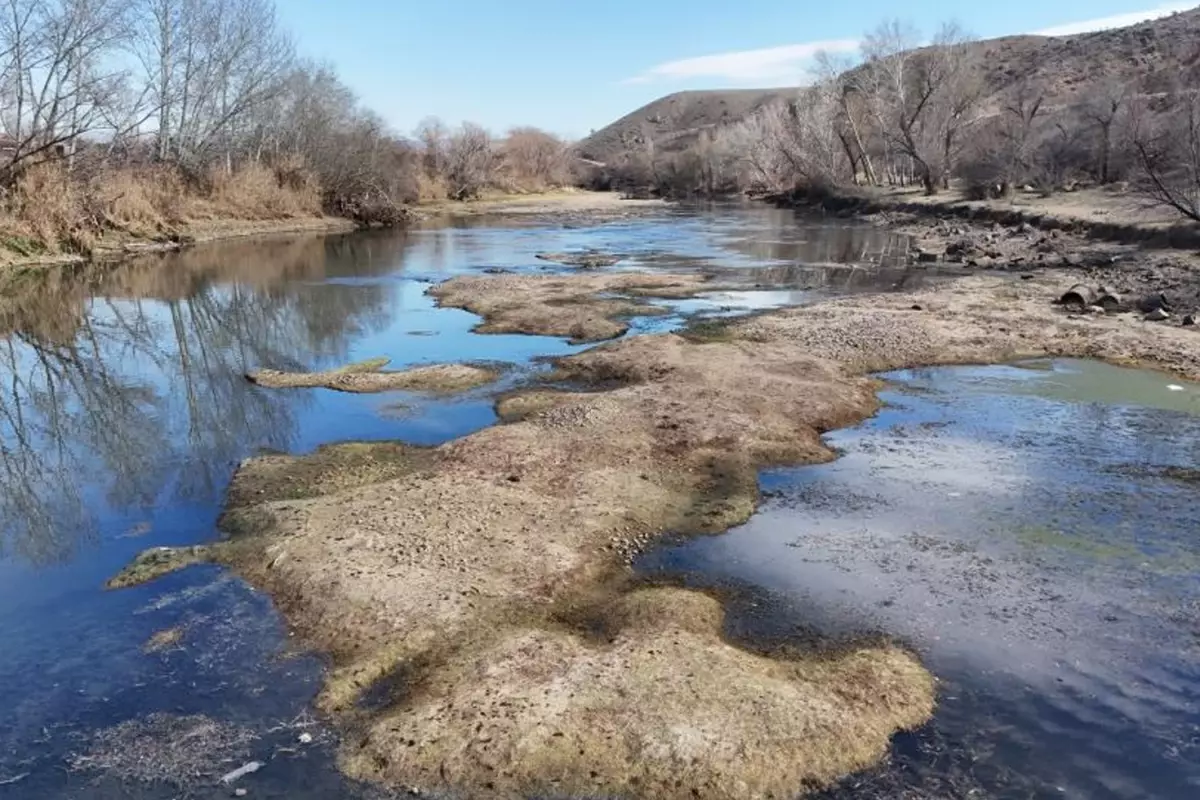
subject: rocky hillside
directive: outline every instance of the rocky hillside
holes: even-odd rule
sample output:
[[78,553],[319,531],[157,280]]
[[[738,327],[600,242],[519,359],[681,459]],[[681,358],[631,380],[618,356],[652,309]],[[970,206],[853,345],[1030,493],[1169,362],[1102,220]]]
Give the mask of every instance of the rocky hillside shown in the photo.
[[[1066,37],[1014,36],[976,42],[972,47],[993,103],[1001,94],[1023,80],[1033,80],[1044,88],[1051,105],[1076,101],[1099,81],[1138,81],[1142,92],[1161,92],[1175,84],[1200,85],[1200,7],[1187,12],[1125,28]],[[606,162],[634,148],[644,148],[648,139],[660,150],[684,149],[702,130],[740,121],[763,105],[794,94],[800,89],[786,89],[694,91],[671,94],[632,112],[580,142],[577,151],[584,158]]]

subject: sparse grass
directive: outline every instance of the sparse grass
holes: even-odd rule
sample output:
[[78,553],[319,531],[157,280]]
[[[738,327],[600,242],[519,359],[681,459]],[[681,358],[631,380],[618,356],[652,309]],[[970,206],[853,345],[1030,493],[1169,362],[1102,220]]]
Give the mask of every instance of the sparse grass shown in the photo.
[[157,653],[173,648],[181,642],[183,638],[183,629],[178,626],[157,631],[149,638],[143,646],[143,652],[148,653]]
[[211,561],[215,556],[217,545],[172,548],[168,547],[158,547],[147,550],[138,555],[134,560],[105,584],[107,589],[121,589],[140,585],[192,565]]
[[165,166],[102,170],[86,178],[71,176],[61,163],[36,164],[24,171],[0,204],[0,254],[6,254],[9,261],[49,256],[73,255],[90,256],[96,247],[119,247],[123,241],[176,239],[185,233],[190,223],[215,220],[258,221],[317,217],[321,216],[321,189],[302,165],[285,163],[274,168],[252,165],[231,172],[216,171],[200,182],[186,181],[179,171]]
[[399,390],[435,393],[451,393],[465,391],[494,381],[500,373],[494,368],[464,364],[446,364],[417,367],[398,371],[381,371],[390,359],[377,358],[326,371],[302,373],[264,369],[246,374],[247,379],[253,383],[271,388],[326,388],[344,392],[365,393]]
[[350,442],[323,446],[307,456],[263,455],[244,462],[236,473],[228,494],[227,509],[235,509],[275,501],[305,499],[381,482],[430,468],[435,462],[435,452],[431,449],[391,442]]

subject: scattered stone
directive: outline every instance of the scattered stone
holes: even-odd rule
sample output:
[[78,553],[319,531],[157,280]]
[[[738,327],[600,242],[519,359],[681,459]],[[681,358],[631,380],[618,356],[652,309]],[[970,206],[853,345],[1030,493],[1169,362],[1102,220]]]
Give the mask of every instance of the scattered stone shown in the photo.
[[919,304],[914,304],[911,306],[911,310],[915,311],[919,311],[923,310],[923,307]]
[[1063,256],[1063,263],[1068,266],[1081,266],[1084,262],[1083,256],[1078,253],[1068,253]]
[[1148,314],[1158,311],[1171,311],[1171,304],[1163,294],[1159,293],[1144,296],[1138,303],[1138,309],[1144,313]]
[[1163,321],[1168,320],[1171,316],[1169,312],[1162,308],[1158,308],[1146,314],[1144,318],[1147,321]]
[[1182,326],[1195,326],[1197,323],[1197,317],[1193,314],[1189,314],[1184,317],[1182,321]]
[[1098,305],[1093,305],[1086,308],[1086,313],[1097,315],[1102,315],[1107,313],[1106,309],[1102,306]]
[[313,737],[311,733],[307,732],[302,732],[298,737],[298,742],[301,744],[311,744],[313,741]]
[[1035,278],[1035,275],[1032,273],[1023,273],[1019,276],[1021,280],[1031,280]]
[[968,238],[962,238],[950,243],[946,246],[945,253],[948,256],[961,256],[974,252],[977,248],[974,242]]

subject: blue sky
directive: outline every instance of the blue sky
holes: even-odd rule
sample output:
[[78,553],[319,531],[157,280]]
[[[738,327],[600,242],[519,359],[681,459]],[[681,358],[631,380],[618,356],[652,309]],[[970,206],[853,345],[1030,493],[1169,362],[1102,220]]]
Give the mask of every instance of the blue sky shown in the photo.
[[470,119],[499,132],[514,124],[532,124],[575,139],[664,94],[685,89],[794,85],[803,79],[806,58],[817,48],[853,51],[857,37],[883,19],[899,16],[930,32],[942,21],[954,19],[980,38],[1031,32],[1065,33],[1116,26],[1192,7],[1197,3],[1166,0],[1004,0],[1000,2],[857,0],[604,0],[588,3],[560,0],[276,0],[304,55],[332,62],[349,85],[400,132],[408,133],[424,116],[435,115],[452,124]]

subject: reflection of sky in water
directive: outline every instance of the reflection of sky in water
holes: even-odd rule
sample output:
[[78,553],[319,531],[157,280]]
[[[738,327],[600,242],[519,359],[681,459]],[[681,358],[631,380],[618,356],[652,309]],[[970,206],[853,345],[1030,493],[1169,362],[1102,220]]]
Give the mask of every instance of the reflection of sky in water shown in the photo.
[[[1012,789],[1072,797],[1191,796],[1177,793],[1200,778],[1200,539],[1200,485],[1164,477],[1164,468],[1200,465],[1200,415],[1191,400],[1200,388],[1153,372],[1123,370],[1091,362],[1058,361],[1015,367],[938,368],[894,373],[882,412],[860,427],[827,436],[842,456],[830,465],[766,471],[760,479],[767,501],[751,522],[726,534],[647,554],[644,568],[693,571],[700,582],[731,580],[774,589],[784,619],[839,632],[882,630],[912,643],[943,682],[942,716],[921,742],[974,748],[953,764],[948,754],[919,760],[906,780],[927,788],[931,773],[977,770],[996,773],[980,790],[992,795],[1013,775],[1020,776]],[[1120,754],[1109,753],[1115,737],[1133,737]],[[900,788],[881,779],[880,797],[897,796]]]
[[[0,706],[11,712],[0,730],[0,778],[31,771],[18,789],[35,797],[74,796],[73,781],[59,769],[65,752],[78,745],[73,728],[110,724],[154,710],[200,712],[265,724],[296,714],[311,693],[317,665],[310,659],[269,660],[282,635],[263,602],[213,568],[191,570],[130,591],[100,593],[102,582],[144,547],[202,542],[213,537],[222,492],[238,461],[264,448],[302,453],[331,440],[396,438],[432,445],[493,423],[492,394],[527,379],[535,357],[579,350],[553,338],[471,334],[477,318],[463,311],[436,309],[425,293],[429,282],[493,267],[541,274],[570,271],[535,259],[536,252],[594,249],[628,256],[621,268],[717,268],[741,271],[769,262],[775,266],[748,279],[788,285],[844,279],[848,271],[810,270],[798,263],[840,254],[847,260],[876,264],[892,240],[868,229],[821,229],[798,241],[794,214],[759,208],[727,208],[698,216],[684,210],[579,227],[537,220],[503,228],[486,219],[440,228],[232,242],[130,263],[75,281],[50,282],[0,318],[9,334],[0,349],[0,372],[6,379],[0,398],[0,523],[0,633],[6,648],[0,663]],[[321,390],[265,390],[248,384],[242,374],[256,367],[317,369],[384,355],[394,367],[464,359],[515,363],[499,384],[447,400],[430,400],[403,393],[358,396]],[[264,770],[263,782],[282,781],[279,797],[351,796],[324,759]],[[177,623],[188,629],[184,649],[161,657],[144,655],[138,648],[152,632]],[[96,796],[172,797],[168,787],[109,787]],[[783,297],[767,292],[746,292],[736,302],[761,307]],[[777,243],[760,252],[746,242],[760,236]]]

